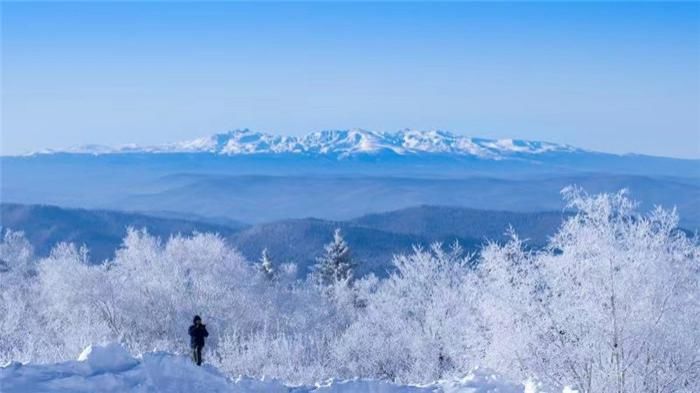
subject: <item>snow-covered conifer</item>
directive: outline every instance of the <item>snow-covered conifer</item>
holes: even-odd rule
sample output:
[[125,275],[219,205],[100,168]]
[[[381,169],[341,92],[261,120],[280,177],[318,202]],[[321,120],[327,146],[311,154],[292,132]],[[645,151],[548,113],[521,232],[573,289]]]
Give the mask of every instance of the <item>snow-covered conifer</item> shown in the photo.
[[318,283],[325,286],[340,282],[350,282],[353,278],[353,272],[354,264],[351,257],[351,251],[348,245],[344,239],[339,228],[334,231],[334,237],[332,241],[324,246],[325,253],[317,258],[317,262],[314,268],[314,275]]
[[267,248],[264,248],[261,253],[261,256],[258,263],[258,269],[267,279],[271,280],[275,278],[276,272]]

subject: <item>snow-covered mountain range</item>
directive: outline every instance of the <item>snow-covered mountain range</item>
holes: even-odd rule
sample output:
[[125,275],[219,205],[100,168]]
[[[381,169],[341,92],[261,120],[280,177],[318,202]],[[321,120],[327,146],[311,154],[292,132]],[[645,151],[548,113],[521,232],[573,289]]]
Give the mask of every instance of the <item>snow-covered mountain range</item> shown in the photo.
[[386,153],[401,155],[436,154],[451,154],[497,160],[514,156],[537,154],[548,152],[570,152],[582,150],[568,145],[534,141],[507,139],[498,140],[463,136],[440,130],[423,131],[406,129],[391,133],[370,131],[361,129],[319,131],[300,137],[275,135],[242,129],[187,141],[157,146],[148,146],[126,145],[115,147],[96,145],[87,145],[60,150],[43,150],[31,154],[73,153],[88,154],[149,153],[208,153],[225,155],[278,154],[285,153],[336,156],[340,158],[364,154],[372,155]]

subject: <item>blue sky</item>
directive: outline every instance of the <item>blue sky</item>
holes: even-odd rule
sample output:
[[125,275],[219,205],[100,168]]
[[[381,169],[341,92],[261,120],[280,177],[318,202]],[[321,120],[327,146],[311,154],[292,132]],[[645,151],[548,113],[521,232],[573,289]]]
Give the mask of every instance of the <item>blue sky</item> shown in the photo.
[[298,135],[322,129],[359,127],[389,132],[400,128],[445,129],[462,134],[493,138],[510,137],[560,142],[602,151],[700,158],[700,4],[692,3],[276,3],[3,3],[2,13],[2,155],[82,144],[155,144],[193,138],[235,128],[248,128],[282,134]]

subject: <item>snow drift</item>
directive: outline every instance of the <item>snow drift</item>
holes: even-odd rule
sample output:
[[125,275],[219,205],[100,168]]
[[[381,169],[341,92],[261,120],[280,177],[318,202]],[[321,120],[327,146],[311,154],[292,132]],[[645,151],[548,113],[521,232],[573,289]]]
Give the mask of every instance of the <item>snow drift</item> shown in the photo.
[[456,381],[445,381],[423,386],[393,384],[385,381],[363,380],[329,381],[312,386],[287,386],[276,380],[260,380],[244,377],[230,379],[211,366],[195,367],[187,357],[163,352],[146,353],[139,358],[132,357],[120,344],[109,344],[102,346],[88,346],[76,361],[42,365],[24,364],[13,362],[0,368],[0,385],[3,393],[73,393],[88,392],[92,393],[135,392],[140,393],[153,392],[188,393],[196,391],[211,393],[221,392],[246,393],[363,393],[512,393],[535,392],[523,385],[508,382],[494,374],[478,370],[471,375]]

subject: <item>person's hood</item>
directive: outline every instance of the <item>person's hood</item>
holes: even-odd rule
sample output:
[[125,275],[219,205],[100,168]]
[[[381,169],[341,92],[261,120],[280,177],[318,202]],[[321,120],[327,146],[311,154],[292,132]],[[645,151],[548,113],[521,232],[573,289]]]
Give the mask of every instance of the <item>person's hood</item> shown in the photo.
[[193,319],[193,323],[196,324],[197,321],[200,321],[201,323],[201,317],[199,315],[195,315]]

